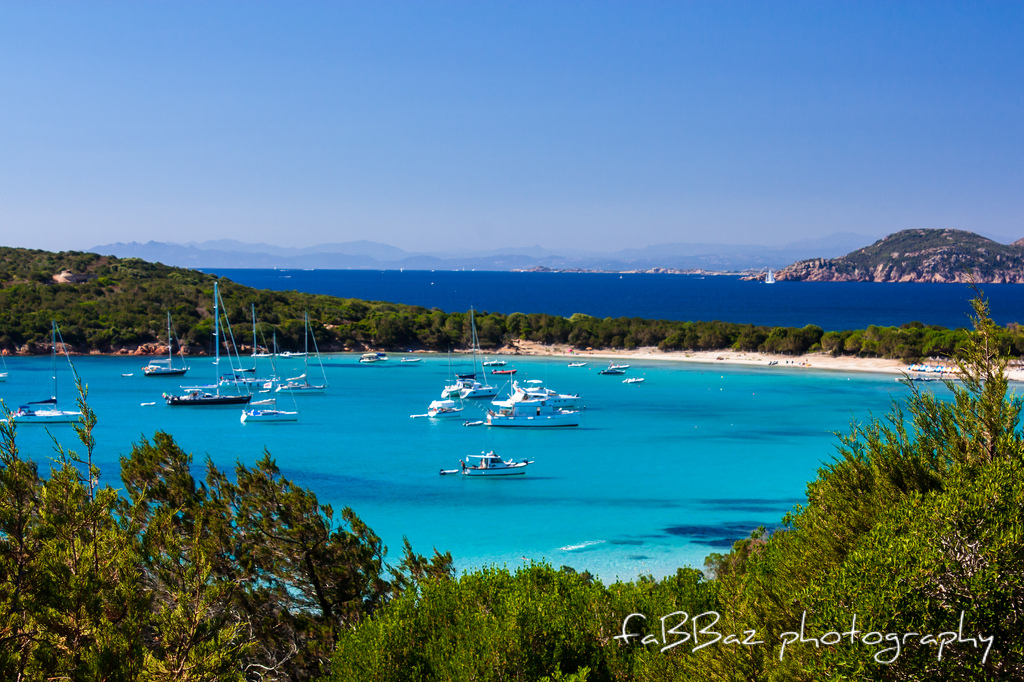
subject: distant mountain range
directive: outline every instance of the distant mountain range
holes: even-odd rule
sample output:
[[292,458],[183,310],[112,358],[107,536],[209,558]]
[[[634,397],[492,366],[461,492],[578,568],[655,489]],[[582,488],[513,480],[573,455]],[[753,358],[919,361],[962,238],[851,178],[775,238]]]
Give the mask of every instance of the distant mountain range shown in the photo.
[[408,252],[393,246],[364,240],[296,248],[222,240],[180,244],[150,241],[106,244],[93,247],[88,251],[125,258],[133,257],[172,266],[202,269],[222,268],[341,269],[475,270],[498,271],[537,269],[619,271],[656,270],[697,270],[739,272],[759,271],[769,267],[776,268],[804,259],[837,257],[870,241],[871,237],[850,233],[837,233],[822,238],[773,246],[694,243],[669,243],[605,253],[578,251],[552,251],[541,247],[509,248],[483,252],[450,252],[422,253]]
[[972,232],[948,229],[912,229],[894,233],[872,244],[838,258],[821,257],[797,262],[775,273],[776,280],[887,282],[967,282],[973,277],[977,284],[1002,283],[1024,283],[1024,239],[1005,245]]

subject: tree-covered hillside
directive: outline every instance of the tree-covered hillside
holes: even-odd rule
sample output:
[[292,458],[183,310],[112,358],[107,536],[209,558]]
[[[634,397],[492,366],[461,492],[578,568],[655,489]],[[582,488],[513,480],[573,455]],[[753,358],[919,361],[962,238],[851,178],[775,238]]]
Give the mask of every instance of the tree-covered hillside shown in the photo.
[[[79,252],[54,253],[0,247],[0,350],[7,352],[49,353],[50,320],[57,320],[64,340],[77,352],[113,353],[143,347],[150,352],[166,341],[166,315],[169,310],[176,333],[191,353],[212,353],[214,275],[132,259],[120,259]],[[477,311],[475,320],[482,349],[512,348],[518,340],[601,349],[656,347],[664,351],[731,349],[797,355],[818,350],[837,355],[902,358],[911,361],[924,357],[950,357],[967,338],[967,331],[911,323],[898,328],[872,326],[864,330],[826,331],[812,324],[800,329],[709,321],[673,321],[623,317],[602,319],[579,313],[568,317],[522,312],[506,314]],[[442,351],[470,348],[469,311],[448,312],[424,307],[302,293],[257,290],[220,278],[220,290],[235,340],[245,351],[253,345],[251,305],[258,319],[257,344],[267,347],[276,333],[280,350],[300,350],[303,346],[303,316],[308,310],[314,336],[321,350],[416,349]],[[1024,355],[1024,334],[1013,324],[994,336],[1003,353],[1014,356]],[[62,272],[73,273],[72,281],[56,282]]]

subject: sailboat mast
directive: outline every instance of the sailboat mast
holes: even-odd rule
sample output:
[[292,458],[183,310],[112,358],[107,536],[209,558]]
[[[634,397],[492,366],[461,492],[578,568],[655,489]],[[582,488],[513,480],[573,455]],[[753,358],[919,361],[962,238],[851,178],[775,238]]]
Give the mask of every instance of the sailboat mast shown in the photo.
[[51,341],[52,349],[51,372],[53,384],[52,394],[55,404],[57,399],[57,388],[56,365],[56,325],[55,320],[51,320]]
[[255,308],[253,303],[251,307],[253,326],[253,334],[252,355],[254,359],[254,370],[255,368],[255,359],[257,355],[256,331],[256,327]]
[[215,280],[214,287],[214,309],[215,327],[214,332],[215,354],[214,370],[215,378],[215,383],[220,383],[216,380],[218,379],[219,351],[219,320],[218,297],[219,299],[218,284]]
[[171,324],[171,320],[169,310],[167,313],[167,321],[168,343],[168,369],[172,368],[173,362],[172,341]]
[[304,373],[308,376],[308,347],[309,325],[308,311],[304,311]]
[[[473,368],[476,373],[478,369],[477,364],[477,355],[476,351],[478,343],[477,335],[475,327],[474,312],[473,308],[471,306],[471,339],[473,354]],[[482,373],[482,368],[479,369]]]

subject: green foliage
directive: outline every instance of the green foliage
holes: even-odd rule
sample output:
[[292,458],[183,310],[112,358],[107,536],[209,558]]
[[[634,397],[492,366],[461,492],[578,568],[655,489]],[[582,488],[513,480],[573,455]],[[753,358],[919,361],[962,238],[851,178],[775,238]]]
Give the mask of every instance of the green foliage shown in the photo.
[[79,384],[82,417],[75,430],[86,451],[84,458],[57,445],[57,457],[47,479],[40,476],[37,464],[20,458],[14,420],[0,421],[0,679],[208,680],[310,680],[322,673],[337,637],[401,592],[413,594],[422,580],[439,581],[451,576],[451,556],[436,554],[431,561],[415,554],[406,542],[403,564],[391,570],[384,562],[386,551],[377,536],[347,507],[337,523],[329,506],[319,504],[314,494],[284,479],[268,454],[253,467],[236,466],[233,480],[207,462],[205,482],[194,480],[191,460],[165,432],[138,443],[122,461],[123,494],[98,482],[100,473],[93,463],[95,416],[87,405],[85,387]]
[[623,620],[631,613],[650,613],[650,623],[634,620],[644,633],[660,633],[658,617],[683,609],[695,614],[711,610],[716,603],[715,588],[699,571],[684,569],[660,582],[647,578],[634,583],[617,583],[607,588],[587,574],[565,568],[557,570],[541,562],[512,571],[491,567],[468,573],[457,579],[432,579],[421,582],[419,592],[407,592],[340,637],[328,680],[494,680],[573,679],[577,680],[652,679],[647,672],[668,678],[699,667],[700,656],[665,654],[637,644],[616,644]]

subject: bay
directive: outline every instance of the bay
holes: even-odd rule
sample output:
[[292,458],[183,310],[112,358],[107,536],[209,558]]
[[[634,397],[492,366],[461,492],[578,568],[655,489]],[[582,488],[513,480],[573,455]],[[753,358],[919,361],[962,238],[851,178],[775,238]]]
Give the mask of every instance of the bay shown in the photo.
[[[800,366],[732,367],[647,360],[632,362],[627,376],[645,377],[644,384],[622,384],[623,377],[597,375],[604,363],[591,358],[584,368],[568,368],[569,357],[513,358],[518,380],[539,379],[558,391],[582,393],[586,407],[579,428],[501,429],[409,417],[424,412],[452,374],[469,368],[469,358],[422,354],[420,363],[360,364],[355,354],[330,354],[323,357],[330,386],[326,394],[295,397],[301,420],[296,424],[241,424],[239,409],[166,407],[160,394],[177,390],[180,380],[142,377],[143,358],[76,356],[73,363],[89,388],[89,401],[98,416],[96,459],[106,482],[117,486],[118,458],[130,451],[131,444],[162,429],[195,457],[195,476],[202,477],[205,458],[229,471],[237,461],[250,466],[267,450],[276,459],[284,475],[311,489],[337,512],[348,505],[383,538],[397,564],[403,535],[419,553],[452,551],[460,571],[494,562],[512,567],[536,559],[592,572],[605,579],[671,575],[680,565],[702,566],[707,553],[724,551],[759,525],[774,527],[787,511],[804,500],[805,485],[835,453],[836,435],[852,421],[886,413],[893,399],[902,400],[908,390],[885,375],[820,371]],[[9,381],[0,385],[0,395],[9,407],[50,395],[50,358],[8,358]],[[506,458],[535,460],[524,477],[499,480],[437,475],[468,456],[491,450]],[[18,443],[23,455],[44,463],[54,455],[50,432],[66,447],[80,450],[71,427],[18,426]],[[210,358],[190,358],[189,381],[204,383],[216,375]],[[67,365],[59,369],[62,404],[73,396]],[[286,377],[301,371],[301,360],[277,368]],[[466,407],[466,415],[482,417],[484,404]]]
[[[971,327],[969,316],[974,292],[965,284],[778,282],[772,285],[745,281],[734,275],[702,276],[673,274],[528,272],[216,269],[210,271],[247,286],[284,291],[293,290],[326,295],[434,307],[449,312],[476,310],[504,313],[544,313],[567,317],[579,312],[598,317],[636,317],[652,319],[719,321],[774,326],[802,327],[811,323],[829,331],[864,329],[870,325],[896,326],[916,321],[950,328]],[[1024,322],[1024,287],[1012,284],[981,286],[991,303],[991,316],[997,323]]]

